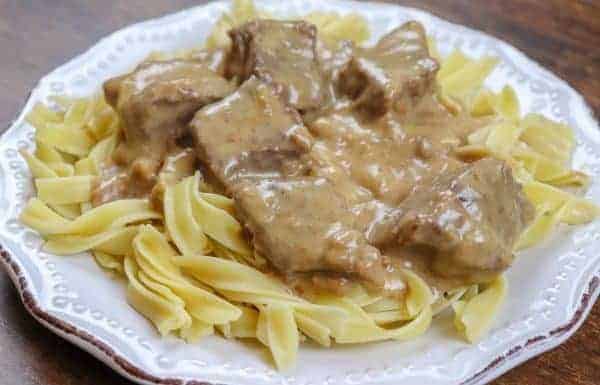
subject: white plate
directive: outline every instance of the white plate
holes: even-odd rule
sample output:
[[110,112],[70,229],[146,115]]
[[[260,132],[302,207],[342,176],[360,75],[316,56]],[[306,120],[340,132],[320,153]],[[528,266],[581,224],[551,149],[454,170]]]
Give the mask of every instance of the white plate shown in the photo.
[[[33,128],[24,122],[23,116],[35,103],[53,94],[87,95],[97,90],[105,79],[128,70],[151,51],[190,47],[202,40],[227,4],[217,2],[125,28],[104,39],[86,52],[44,77],[32,93],[24,109],[0,140],[0,242],[4,250],[1,257],[27,308],[35,318],[57,333],[93,354],[122,374],[141,383],[184,383],[192,381],[237,385],[300,384],[483,384],[529,358],[564,342],[580,325],[600,293],[600,222],[574,228],[561,228],[544,244],[520,255],[508,273],[510,285],[508,298],[490,333],[477,345],[468,345],[458,338],[447,316],[440,316],[424,336],[406,343],[390,342],[326,349],[306,344],[301,346],[296,371],[277,373],[258,346],[211,336],[196,344],[186,344],[175,338],[160,338],[148,322],[126,304],[122,282],[110,278],[100,270],[89,256],[59,257],[40,251],[42,241],[36,233],[22,226],[17,218],[25,202],[33,194],[30,173],[15,149],[23,147],[32,148]],[[276,14],[301,14],[314,10],[352,11],[361,13],[369,20],[375,38],[410,18],[420,20],[438,41],[442,52],[447,53],[455,46],[476,57],[485,54],[501,57],[501,64],[489,79],[489,86],[496,89],[507,83],[513,86],[521,99],[523,110],[539,112],[553,119],[566,122],[576,129],[578,146],[573,159],[574,166],[592,175],[594,181],[586,196],[600,204],[600,131],[582,97],[565,83],[507,44],[476,31],[449,23],[422,11],[383,4],[336,1],[305,0],[283,1],[257,1],[263,7]]]

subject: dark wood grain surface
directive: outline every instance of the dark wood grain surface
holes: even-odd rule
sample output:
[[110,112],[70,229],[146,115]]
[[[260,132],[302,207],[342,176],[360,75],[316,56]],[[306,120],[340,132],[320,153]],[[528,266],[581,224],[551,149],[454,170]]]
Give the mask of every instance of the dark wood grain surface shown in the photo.
[[[131,23],[202,3],[197,0],[113,0],[93,1],[67,0],[0,0],[0,127],[5,127],[18,111],[28,92],[40,77],[96,42],[100,37]],[[486,31],[514,45],[565,79],[583,94],[597,117],[600,113],[600,0],[477,0],[411,0],[395,2],[422,8],[450,20]],[[100,384],[115,385],[130,384],[94,358],[48,331],[34,321],[24,309],[7,275],[0,271],[0,385],[93,385]],[[600,305],[596,304],[582,328],[563,345],[512,370],[492,384],[499,385],[600,384]]]

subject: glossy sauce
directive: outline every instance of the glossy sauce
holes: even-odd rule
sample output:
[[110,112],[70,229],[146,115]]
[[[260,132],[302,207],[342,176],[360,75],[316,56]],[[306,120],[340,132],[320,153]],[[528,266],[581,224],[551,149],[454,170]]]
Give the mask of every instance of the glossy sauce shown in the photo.
[[[435,76],[439,65],[429,56],[424,29],[417,22],[409,22],[386,35],[373,48],[357,48],[345,42],[337,45],[317,41],[315,28],[303,22],[253,21],[231,32],[233,43],[224,65],[214,58],[226,75],[243,82],[236,90],[214,71],[194,69],[190,75],[214,80],[201,83],[213,99],[190,107],[187,91],[174,106],[153,108],[151,101],[137,98],[148,120],[126,120],[124,154],[132,176],[137,164],[149,161],[146,150],[139,152],[138,148],[150,148],[164,169],[163,184],[172,183],[193,170],[192,153],[196,156],[216,190],[234,197],[236,213],[257,253],[269,261],[269,267],[302,292],[312,288],[341,293],[358,282],[373,290],[390,295],[402,295],[406,289],[400,269],[411,268],[441,292],[470,283],[486,282],[508,267],[512,259],[512,246],[532,215],[532,210],[504,162],[490,159],[468,164],[455,155],[455,149],[465,143],[468,134],[489,122],[447,110],[438,100]],[[157,76],[156,70],[149,75],[138,73],[133,84],[142,94],[187,83],[178,71],[155,79],[157,85],[149,87],[144,76]],[[172,158],[184,165],[185,172],[170,172],[172,161],[168,159],[181,136],[193,138],[194,151],[188,149]],[[122,117],[131,116],[131,97],[124,91],[116,105]],[[147,167],[140,169],[160,178],[157,167]],[[188,109],[197,111],[188,126]],[[113,191],[106,186],[107,195],[113,197]],[[199,85],[189,87],[199,93]]]
[[181,154],[182,150],[178,142],[185,138],[188,131],[187,124],[199,108],[222,98],[234,91],[235,87],[217,72],[223,70],[224,51],[214,50],[196,54],[195,58],[188,60],[148,61],[139,65],[132,73],[109,80],[104,85],[105,98],[120,115],[122,130],[122,139],[106,169],[102,173],[98,185],[94,190],[92,202],[96,205],[122,197],[136,197],[149,195],[157,183],[161,185],[156,191],[163,189],[166,182],[161,179],[170,164],[195,164],[189,160],[196,157],[188,149],[184,161],[178,163],[169,158],[176,154]]

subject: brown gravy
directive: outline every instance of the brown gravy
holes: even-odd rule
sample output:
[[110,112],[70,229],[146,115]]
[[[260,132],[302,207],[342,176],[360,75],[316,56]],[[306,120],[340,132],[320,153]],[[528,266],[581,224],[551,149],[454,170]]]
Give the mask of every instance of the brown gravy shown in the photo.
[[[488,122],[448,110],[437,98],[437,62],[430,57],[422,25],[411,21],[384,36],[373,48],[357,48],[345,43],[333,48],[317,40],[315,28],[305,22],[254,21],[231,32],[232,49],[218,66],[206,66],[201,60],[215,55],[198,55],[193,63],[143,64],[132,74],[108,82],[104,89],[125,123],[125,136],[117,160],[128,174],[108,172],[97,190],[102,202],[139,191],[125,187],[134,175],[138,163],[151,162],[147,168],[148,184],[139,183],[141,194],[158,191],[194,171],[196,158],[217,189],[235,198],[236,213],[256,251],[270,262],[270,267],[295,287],[311,286],[338,293],[358,281],[371,289],[393,295],[402,294],[406,288],[397,270],[411,268],[441,292],[470,283],[487,282],[508,267],[512,259],[512,246],[532,216],[532,208],[504,162],[490,159],[467,163],[455,155],[454,150],[465,142],[467,135]],[[127,85],[147,72],[149,68],[160,68],[159,76],[143,75],[152,80],[133,93]],[[179,142],[193,140],[193,149],[180,149]],[[221,72],[241,83],[237,88],[221,76]],[[171,171],[174,163],[181,163],[181,170]],[[165,96],[166,90],[178,97]]]

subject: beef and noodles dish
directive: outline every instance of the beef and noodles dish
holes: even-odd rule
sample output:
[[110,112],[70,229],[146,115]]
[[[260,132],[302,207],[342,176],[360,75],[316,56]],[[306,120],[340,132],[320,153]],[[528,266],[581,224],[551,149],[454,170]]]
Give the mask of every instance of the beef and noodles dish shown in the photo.
[[144,62],[131,73],[107,81],[104,86],[107,101],[118,112],[123,125],[122,140],[93,195],[94,205],[125,197],[151,196],[159,209],[164,184],[175,183],[201,169],[205,184],[235,200],[235,216],[240,220],[255,251],[269,262],[269,268],[300,291],[316,289],[343,293],[349,282],[358,281],[373,290],[393,295],[406,289],[397,267],[413,269],[433,287],[445,291],[468,284],[488,282],[512,264],[515,241],[534,216],[533,209],[504,161],[488,158],[467,162],[454,152],[457,147],[465,144],[467,136],[488,122],[483,119],[455,115],[440,101],[436,80],[439,63],[430,57],[423,25],[411,21],[390,32],[371,48],[352,47],[349,42],[330,47],[318,38],[316,27],[304,21],[256,20],[229,31],[233,46],[227,51],[202,52],[194,58]]
[[231,12],[219,20],[202,48],[179,54],[153,54],[128,73],[106,80],[102,94],[76,100],[56,95],[54,107],[38,103],[27,116],[36,129],[36,152],[21,151],[35,180],[36,194],[22,210],[21,221],[45,237],[44,251],[61,256],[90,251],[99,266],[125,278],[127,302],[150,321],[162,335],[175,333],[189,342],[217,331],[227,338],[254,338],[269,348],[279,370],[293,366],[300,341],[305,337],[321,345],[410,339],[426,332],[434,315],[446,309],[453,311],[455,328],[470,342],[478,340],[490,326],[508,291],[503,272],[512,264],[515,251],[538,243],[557,223],[580,224],[592,221],[598,213],[596,206],[562,187],[586,187],[587,176],[568,167],[576,138],[569,127],[533,113],[522,116],[515,91],[508,85],[497,93],[482,85],[498,61],[488,56],[473,60],[457,50],[443,58],[428,39],[423,26],[415,21],[405,22],[367,47],[368,25],[360,15],[308,14],[305,21],[275,20],[260,13],[247,1],[237,0]]

